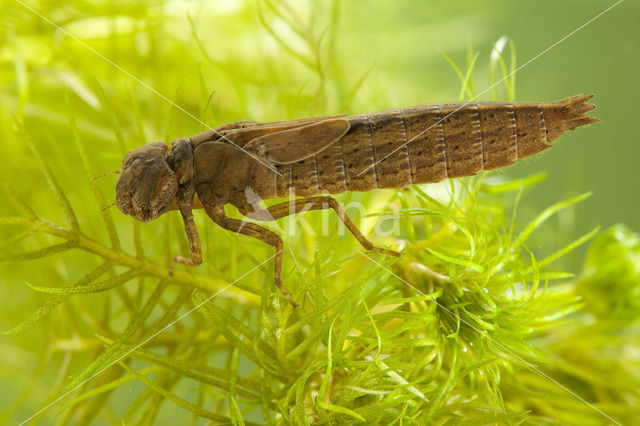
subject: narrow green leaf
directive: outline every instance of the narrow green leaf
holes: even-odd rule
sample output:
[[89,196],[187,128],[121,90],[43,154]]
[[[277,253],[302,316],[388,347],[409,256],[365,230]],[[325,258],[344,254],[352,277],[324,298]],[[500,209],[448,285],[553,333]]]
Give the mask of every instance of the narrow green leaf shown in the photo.
[[[601,228],[600,226],[596,226],[596,227],[586,234],[580,237],[561,249],[549,256],[545,258],[538,263],[538,267],[541,268],[546,265],[563,256],[590,240],[599,232]],[[530,272],[532,268],[530,267],[524,272]]]
[[443,293],[443,289],[439,289],[439,290],[433,293],[412,297],[395,299],[385,300],[381,305],[391,305],[422,302],[428,301],[432,301],[438,299]]
[[576,275],[575,274],[563,272],[550,272],[546,273],[542,273],[538,276],[541,281],[545,281],[557,279],[565,279],[572,278]]
[[376,63],[372,63],[362,74],[348,93],[338,110],[339,113],[344,113],[348,108],[369,75],[375,67]]
[[497,184],[491,184],[483,183],[480,187],[481,191],[488,194],[498,194],[516,191],[521,188],[525,188],[536,185],[546,179],[547,174],[544,170],[535,174],[519,179]]
[[235,334],[238,332],[232,328],[228,316],[224,317],[220,314],[220,309],[212,303],[206,302],[208,299],[203,292],[196,289],[192,294],[192,298],[199,311],[208,319],[233,346],[239,349],[245,356],[258,364],[267,361],[258,359],[251,345],[245,339],[241,338],[242,334]]
[[[69,294],[56,296],[48,301],[19,325],[11,329],[4,332],[4,334],[13,334],[18,333],[28,328],[45,316],[53,309],[60,304],[69,299],[73,295]],[[102,265],[95,269],[73,284],[74,287],[81,287],[92,282],[113,266],[109,261],[102,264]]]
[[46,159],[42,155],[27,133],[25,132],[24,140],[31,150],[40,165],[48,183],[59,205],[63,211],[68,222],[72,230],[80,232],[80,230],[77,218],[75,213],[65,193],[59,184],[52,171]]
[[326,400],[326,391],[329,380],[331,376],[333,365],[333,361],[332,357],[333,351],[332,340],[333,328],[338,317],[335,317],[332,321],[328,331],[327,352],[327,365],[324,378],[321,384],[318,396],[320,402]]
[[447,55],[443,52],[440,52],[440,54],[449,64],[458,76],[461,82],[464,82],[465,78],[465,73],[463,73],[460,67]]
[[517,58],[515,44],[513,40],[509,40],[510,54],[510,70],[509,68],[510,79],[509,79],[511,86],[510,88],[512,96],[512,101],[516,100],[516,82],[517,72],[516,74],[517,68]]
[[316,400],[316,404],[323,409],[333,412],[350,416],[362,422],[366,422],[366,419],[354,411],[345,407],[338,406],[333,404],[327,403],[318,399]]
[[472,85],[472,78],[475,64],[479,56],[479,52],[476,52],[472,58],[469,64],[466,72],[462,81],[461,89],[459,95],[459,100],[462,101],[465,99],[465,91],[469,99],[475,99],[475,94]]
[[74,242],[67,242],[51,246],[41,249],[19,254],[13,255],[8,256],[0,258],[0,264],[5,263],[11,263],[24,261],[36,259],[48,256],[66,251],[73,248],[77,247],[77,244]]
[[142,309],[138,314],[131,317],[129,323],[124,331],[115,341],[110,343],[108,347],[81,372],[76,375],[68,387],[73,388],[99,371],[103,370],[114,363],[115,361],[129,350],[125,344],[134,334],[140,332],[144,325],[144,323],[158,303],[168,284],[167,282],[163,281],[157,285]]
[[[135,97],[133,91],[129,82],[127,82],[127,90],[129,98],[130,104],[133,110],[140,145],[144,145],[147,144],[147,140],[146,133],[144,127],[144,120],[142,116],[140,111],[139,102]],[[122,143],[118,137],[118,142],[121,155],[125,155],[127,151],[125,142],[123,137]],[[109,108],[113,110],[111,103],[109,103]]]
[[287,337],[293,334],[309,323],[331,311],[341,304],[346,302],[351,298],[360,293],[361,289],[381,270],[378,268],[371,268],[365,273],[356,282],[329,301],[319,304],[315,309],[287,328],[284,333]]
[[15,225],[28,226],[32,227],[37,224],[37,220],[33,218],[23,217],[5,216],[0,218],[0,225]]
[[74,140],[77,149],[81,158],[96,201],[105,225],[112,246],[115,250],[120,248],[120,242],[111,213],[111,209],[105,209],[106,204],[104,196],[95,179],[96,174],[90,161],[85,147],[79,135],[75,119],[68,96],[68,91],[66,96],[67,103],[69,124]]
[[327,319],[320,325],[314,326],[313,333],[306,337],[303,342],[299,344],[294,348],[287,353],[286,354],[286,358],[289,360],[294,359],[309,350],[311,352],[315,352],[314,347],[317,347],[318,343],[326,336],[330,328],[331,324]]
[[[169,356],[160,355],[152,352],[141,349],[137,349],[131,352],[129,356],[133,359],[152,364],[164,370],[176,373],[181,374],[194,380],[200,382],[216,387],[225,392],[228,390],[231,377],[229,371],[191,361]],[[237,391],[239,396],[252,399],[257,398],[261,391],[261,384],[251,379],[243,377],[237,377]],[[134,345],[122,345],[124,352],[130,352]],[[115,341],[101,337],[100,338],[105,344],[112,345]],[[265,397],[273,397],[268,392]]]
[[592,193],[588,192],[572,198],[568,200],[557,203],[547,208],[530,223],[525,228],[516,239],[511,248],[514,249],[524,242],[532,233],[536,229],[550,217],[559,211],[584,200],[590,197]]
[[479,273],[484,273],[484,268],[480,265],[471,261],[457,258],[454,258],[441,253],[431,248],[427,248],[427,251],[433,255],[449,263],[465,267],[473,270]]
[[[73,399],[60,408],[59,413],[74,406],[78,403],[104,393],[109,392],[138,379],[137,375],[128,375],[117,379],[83,393]],[[156,366],[152,366],[139,370],[139,374],[144,376],[156,373],[161,369]]]
[[313,60],[301,53],[297,51],[292,48],[290,43],[286,42],[283,38],[279,36],[277,31],[273,27],[270,23],[267,22],[266,18],[263,13],[259,2],[258,4],[257,10],[258,12],[258,17],[263,27],[268,33],[287,53],[312,69],[316,70],[316,65]]
[[[120,366],[131,374],[135,376],[150,389],[164,398],[173,402],[184,409],[201,417],[221,423],[225,423],[227,424],[231,422],[230,418],[212,413],[197,406],[175,395],[171,392],[155,384],[136,371],[131,368],[123,362],[119,362]],[[254,423],[246,423],[250,425]]]
[[456,381],[456,377],[459,369],[458,364],[458,359],[459,351],[456,345],[453,350],[451,361],[451,365],[449,370],[449,374],[445,384],[441,388],[434,399],[431,402],[428,409],[428,412],[426,413],[427,419],[432,419],[437,410],[440,409],[442,402],[447,400],[447,396],[450,392]]
[[230,395],[229,400],[230,409],[231,413],[231,420],[233,425],[244,426],[245,424],[242,414],[238,406],[235,396]]
[[138,270],[131,270],[115,277],[96,284],[74,287],[45,287],[35,286],[27,283],[28,286],[37,291],[61,295],[69,295],[93,293],[106,291],[114,288],[124,283],[141,274],[142,272]]
[[35,218],[37,216],[32,208],[10,185],[3,181],[1,184],[3,188],[20,208],[25,213],[31,218]]
[[122,126],[118,122],[116,114],[112,103],[108,97],[107,97],[103,87],[98,78],[94,76],[94,80],[101,103],[104,105],[109,117],[113,131],[115,134],[121,156],[127,151],[124,136],[122,132]]
[[495,330],[496,326],[493,324],[485,321],[480,318],[479,316],[472,313],[466,310],[465,314],[472,318],[475,322],[483,328],[487,330]]

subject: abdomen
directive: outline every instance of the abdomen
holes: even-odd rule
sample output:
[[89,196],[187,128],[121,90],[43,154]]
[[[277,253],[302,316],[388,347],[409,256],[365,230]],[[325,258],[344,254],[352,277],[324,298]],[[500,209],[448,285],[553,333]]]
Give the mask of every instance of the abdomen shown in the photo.
[[341,139],[325,150],[303,161],[276,167],[280,175],[275,175],[276,196],[288,196],[292,190],[296,196],[306,196],[324,192],[365,191],[377,188],[399,188],[412,184],[437,182],[441,179],[473,175],[481,171],[507,166],[519,158],[527,157],[550,147],[549,143],[566,131],[598,120],[584,114],[596,107],[584,103],[592,96],[576,96],[556,102],[542,103],[493,103],[481,102],[434,104],[349,116],[351,128]]

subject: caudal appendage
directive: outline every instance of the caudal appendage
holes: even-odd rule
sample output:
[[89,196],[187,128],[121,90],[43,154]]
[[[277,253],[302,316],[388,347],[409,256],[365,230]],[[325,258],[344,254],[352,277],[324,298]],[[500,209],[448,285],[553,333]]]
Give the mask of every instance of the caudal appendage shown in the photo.
[[581,126],[599,122],[599,119],[585,114],[594,109],[595,105],[585,103],[594,96],[592,95],[577,95],[559,101],[547,103],[543,103],[542,107],[547,136],[547,142],[553,141],[566,131],[575,129]]

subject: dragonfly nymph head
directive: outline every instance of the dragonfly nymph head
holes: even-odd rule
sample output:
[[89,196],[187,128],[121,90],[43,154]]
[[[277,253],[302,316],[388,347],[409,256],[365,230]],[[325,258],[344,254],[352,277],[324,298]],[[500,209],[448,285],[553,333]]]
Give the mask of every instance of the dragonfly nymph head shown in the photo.
[[154,142],[131,151],[124,157],[122,171],[116,186],[116,204],[122,212],[144,222],[152,220],[169,210],[178,189],[178,178],[175,172],[170,168],[165,156],[169,148],[164,142]]

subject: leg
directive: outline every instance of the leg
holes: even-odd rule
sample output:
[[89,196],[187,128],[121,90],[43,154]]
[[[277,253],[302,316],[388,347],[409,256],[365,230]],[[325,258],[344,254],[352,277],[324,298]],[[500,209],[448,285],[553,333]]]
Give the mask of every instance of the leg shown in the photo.
[[202,256],[201,247],[196,225],[190,210],[187,212],[181,213],[185,224],[185,229],[189,243],[191,258],[186,258],[179,255],[175,255],[169,271],[169,275],[173,275],[173,269],[178,262],[190,266],[196,266],[202,264]]
[[392,256],[400,257],[400,253],[395,251],[382,248],[376,246],[366,239],[355,225],[350,219],[341,205],[333,198],[329,196],[314,196],[277,204],[250,214],[248,217],[258,220],[274,220],[297,213],[313,210],[333,209],[347,228],[366,250],[373,251]]
[[274,247],[276,251],[274,262],[274,276],[276,285],[295,309],[298,306],[286,289],[282,282],[283,241],[279,235],[265,228],[253,223],[247,222],[225,216],[223,211],[211,215],[208,209],[207,212],[214,222],[223,228],[227,230],[249,236],[260,240]]

